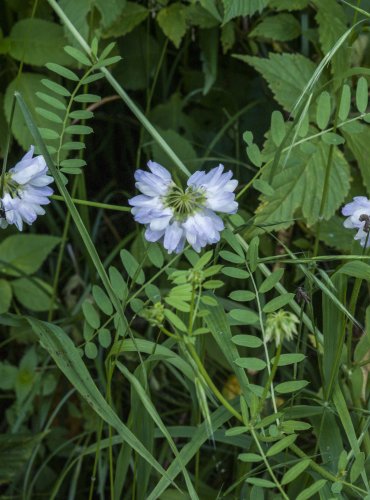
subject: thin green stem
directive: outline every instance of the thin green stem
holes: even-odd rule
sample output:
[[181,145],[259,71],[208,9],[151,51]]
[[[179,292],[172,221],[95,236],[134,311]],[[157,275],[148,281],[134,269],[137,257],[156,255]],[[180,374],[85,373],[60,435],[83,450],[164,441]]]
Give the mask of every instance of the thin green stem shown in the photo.
[[[71,200],[72,200],[74,204],[88,206],[97,208],[101,209],[117,211],[128,212],[132,211],[130,207],[116,205],[108,204],[86,200],[78,199],[72,197]],[[65,198],[64,200],[63,196],[57,195],[52,195],[51,198],[52,199],[66,203]]]
[[[256,417],[257,417],[263,408],[264,403],[268,393],[269,387],[273,388],[273,382],[278,366],[282,350],[282,343],[280,343],[277,349],[276,355],[275,355],[273,364],[270,372],[269,377],[265,385],[261,398],[259,402],[258,408],[256,413]],[[276,404],[274,404],[274,410],[276,414],[277,412]],[[274,398],[273,398],[274,403],[276,402]],[[276,422],[279,422],[278,418]]]

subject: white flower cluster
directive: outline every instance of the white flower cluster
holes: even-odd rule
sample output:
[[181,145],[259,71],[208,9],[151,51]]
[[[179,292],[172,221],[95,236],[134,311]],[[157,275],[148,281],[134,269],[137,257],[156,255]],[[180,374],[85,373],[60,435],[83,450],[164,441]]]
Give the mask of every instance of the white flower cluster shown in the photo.
[[357,229],[357,233],[354,238],[356,240],[360,240],[361,247],[370,247],[370,200],[363,196],[353,197],[353,201],[345,205],[342,209],[342,214],[348,218],[344,222],[345,228]]
[[187,182],[187,188],[183,190],[173,182],[171,175],[165,168],[157,163],[149,161],[148,165],[150,172],[139,170],[135,171],[136,188],[143,193],[129,200],[135,220],[140,223],[146,225],[145,237],[148,241],[153,242],[161,240],[166,250],[170,253],[178,253],[182,251],[187,241],[198,253],[206,244],[213,244],[219,241],[221,232],[224,228],[223,220],[214,212],[220,212],[230,214],[236,213],[239,204],[235,201],[234,191],[238,183],[237,180],[232,180],[232,171],[224,172],[224,166],[220,165],[209,172],[199,171],[190,176]]
[[35,221],[38,215],[43,215],[45,212],[42,206],[50,203],[49,196],[53,195],[53,190],[48,186],[53,180],[52,176],[47,175],[47,167],[43,156],[39,156],[33,157],[34,149],[32,145],[30,149],[22,159],[12,168],[6,173],[3,182],[3,191],[0,200],[0,227],[5,228],[9,224],[14,224],[21,232],[23,228],[23,223],[30,225]]

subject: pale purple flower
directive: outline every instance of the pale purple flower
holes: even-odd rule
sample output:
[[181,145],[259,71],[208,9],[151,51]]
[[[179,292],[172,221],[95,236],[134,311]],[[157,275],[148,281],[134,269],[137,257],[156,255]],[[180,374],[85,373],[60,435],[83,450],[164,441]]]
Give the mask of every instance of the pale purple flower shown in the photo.
[[357,229],[357,233],[354,238],[356,240],[360,240],[361,247],[370,247],[370,237],[369,233],[370,229],[370,200],[363,196],[353,197],[353,201],[345,205],[342,209],[342,214],[347,217],[344,223],[344,227],[353,229]]
[[0,200],[1,204],[1,211],[0,226],[5,228],[7,224],[14,224],[22,232],[24,222],[29,225],[33,223],[39,215],[43,215],[45,211],[41,206],[50,203],[49,197],[53,194],[53,189],[48,185],[53,182],[53,178],[47,174],[47,167],[43,156],[39,156],[33,157],[34,148],[32,145],[30,149],[22,159],[12,168],[5,174],[4,185],[4,191]]
[[142,194],[129,200],[135,220],[146,226],[145,237],[150,242],[162,241],[165,249],[170,253],[181,253],[187,241],[198,253],[205,245],[217,243],[220,239],[220,233],[224,228],[223,221],[214,211],[231,214],[237,211],[238,205],[235,199],[234,191],[237,185],[237,181],[231,179],[233,175],[231,171],[224,173],[224,166],[220,165],[209,172],[199,171],[193,174],[187,181],[187,188],[183,190],[173,182],[171,175],[166,169],[157,163],[148,161],[149,173],[138,169],[135,174],[136,186]]

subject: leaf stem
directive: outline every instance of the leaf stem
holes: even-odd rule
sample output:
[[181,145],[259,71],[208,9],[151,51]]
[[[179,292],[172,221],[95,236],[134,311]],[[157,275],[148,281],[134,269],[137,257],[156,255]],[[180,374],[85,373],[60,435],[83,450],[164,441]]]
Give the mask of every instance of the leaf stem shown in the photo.
[[[132,211],[130,207],[116,205],[108,204],[86,200],[71,198],[74,204],[88,206],[103,209],[117,211],[128,212]],[[63,196],[57,195],[53,195],[52,194],[51,199],[64,202],[66,203],[66,201]]]

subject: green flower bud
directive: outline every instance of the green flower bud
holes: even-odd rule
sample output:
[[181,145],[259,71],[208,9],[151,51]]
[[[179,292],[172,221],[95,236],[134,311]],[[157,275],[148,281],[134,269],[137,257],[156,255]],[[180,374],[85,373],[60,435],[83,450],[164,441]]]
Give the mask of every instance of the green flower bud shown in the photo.
[[297,334],[297,324],[299,324],[299,320],[296,315],[282,309],[278,311],[267,315],[265,333],[265,337],[266,341],[270,341],[275,340],[277,348],[284,340],[291,340],[294,334]]

